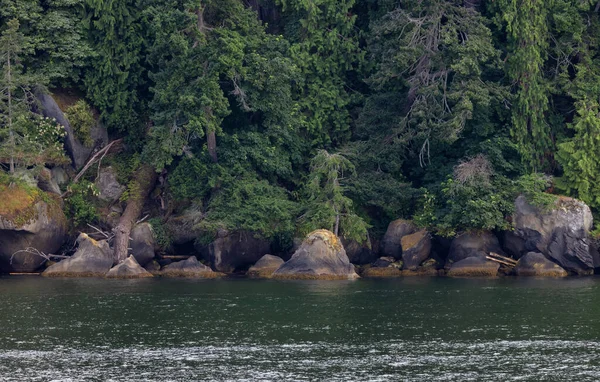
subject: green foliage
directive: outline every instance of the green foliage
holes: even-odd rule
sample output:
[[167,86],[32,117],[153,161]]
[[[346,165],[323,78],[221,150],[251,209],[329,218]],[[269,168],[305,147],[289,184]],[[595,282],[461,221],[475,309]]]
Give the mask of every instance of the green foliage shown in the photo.
[[83,180],[78,183],[69,185],[67,189],[68,195],[65,199],[65,212],[67,216],[72,223],[73,227],[78,227],[84,224],[93,222],[98,219],[98,214],[95,206],[92,201],[92,198],[98,196],[99,192],[95,185],[88,181]]
[[65,114],[71,125],[78,140],[82,142],[87,147],[93,147],[94,142],[91,136],[91,131],[95,124],[96,123],[91,108],[85,100],[81,99],[74,104],[68,107]]
[[168,249],[171,245],[173,240],[171,235],[169,231],[160,218],[152,218],[148,220],[148,222],[152,228],[153,235],[157,245],[164,250]]
[[351,176],[355,174],[355,169],[352,163],[340,154],[330,154],[324,150],[319,150],[311,162],[311,169],[308,180],[304,187],[304,194],[306,198],[303,214],[299,219],[299,231],[303,236],[316,229],[324,228],[344,237],[355,240],[360,243],[364,242],[368,239],[367,230],[369,226],[353,210],[353,203],[351,199],[344,195],[344,188],[341,183],[345,176]]

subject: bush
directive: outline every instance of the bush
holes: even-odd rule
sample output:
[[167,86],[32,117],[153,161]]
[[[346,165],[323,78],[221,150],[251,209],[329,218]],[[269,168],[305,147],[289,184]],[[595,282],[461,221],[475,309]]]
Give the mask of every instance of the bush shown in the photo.
[[76,137],[85,147],[93,147],[94,142],[91,136],[91,131],[95,123],[96,123],[91,109],[85,100],[81,99],[74,104],[67,108],[65,114],[74,131]]
[[68,188],[69,195],[65,200],[65,208],[67,216],[72,223],[74,227],[87,223],[96,221],[98,218],[98,214],[95,206],[92,202],[91,199],[100,193],[94,184],[88,181],[83,180],[79,183],[71,184]]

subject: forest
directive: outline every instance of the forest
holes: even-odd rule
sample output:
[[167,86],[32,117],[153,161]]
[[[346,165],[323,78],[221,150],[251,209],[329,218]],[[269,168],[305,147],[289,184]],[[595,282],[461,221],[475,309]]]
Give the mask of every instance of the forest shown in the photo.
[[[0,161],[3,167],[0,184],[16,182],[23,173],[63,167],[69,178],[60,191],[71,228],[88,224],[104,227],[107,205],[96,200],[99,167],[111,166],[125,189],[116,201],[120,205],[114,245],[125,257],[132,224],[148,215],[163,246],[170,245],[169,219],[187,210],[197,211],[194,229],[203,233],[195,239],[209,241],[221,230],[246,230],[285,247],[314,229],[326,228],[350,241],[365,242],[382,237],[390,221],[404,217],[438,235],[451,237],[463,232],[508,229],[516,196],[526,194],[534,203],[546,204],[555,194],[575,197],[589,205],[595,214],[600,206],[600,2],[595,0],[35,0],[0,0]],[[68,119],[73,131],[68,134],[58,120],[40,116],[40,94],[52,94]],[[74,153],[73,142],[89,151],[84,158]],[[100,139],[91,132],[104,128],[109,139]],[[97,160],[85,171],[81,171],[91,158]]]

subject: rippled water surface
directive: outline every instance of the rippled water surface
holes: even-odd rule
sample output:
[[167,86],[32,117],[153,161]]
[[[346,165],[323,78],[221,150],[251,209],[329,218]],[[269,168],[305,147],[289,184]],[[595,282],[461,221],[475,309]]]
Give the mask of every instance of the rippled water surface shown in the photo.
[[46,279],[35,277],[0,278],[0,381],[309,381],[319,380],[342,381],[467,381],[471,380],[600,381],[600,278],[556,280],[528,279],[463,280],[440,278],[412,278],[370,281],[285,282],[236,279],[224,280],[157,280]]

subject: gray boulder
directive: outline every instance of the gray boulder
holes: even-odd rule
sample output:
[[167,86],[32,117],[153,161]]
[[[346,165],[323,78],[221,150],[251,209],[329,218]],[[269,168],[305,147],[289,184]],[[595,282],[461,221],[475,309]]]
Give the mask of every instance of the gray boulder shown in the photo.
[[257,237],[252,232],[240,231],[232,232],[224,230],[218,231],[217,238],[208,247],[208,259],[216,271],[227,273],[232,273],[238,271],[244,271],[257,262],[262,257],[266,254],[270,253],[270,242],[261,238]]
[[400,260],[402,253],[402,247],[401,243],[402,237],[413,233],[417,231],[416,227],[412,222],[402,219],[394,220],[389,224],[385,234],[381,241],[380,250],[382,256],[390,256]]
[[524,196],[519,196],[515,202],[515,212],[513,218],[515,235],[522,239],[524,243],[524,251],[540,252],[568,271],[582,275],[593,273],[594,260],[590,250],[590,243],[589,232],[592,226],[593,220],[590,208],[584,203],[575,199],[566,197],[559,197],[549,209],[541,209],[529,204]]
[[146,278],[153,277],[153,275],[139,265],[134,256],[129,256],[126,260],[110,269],[106,275],[106,278],[118,278],[122,279],[141,278]]
[[[24,190],[17,186],[6,195],[1,194],[0,197],[12,198],[13,206],[20,204],[18,210],[0,209],[6,213],[0,216],[0,272],[32,272],[38,269],[45,262],[44,258],[35,254],[35,250],[48,254],[55,254],[66,240],[67,222],[58,200],[54,200],[47,202],[40,200],[31,202],[31,196]],[[34,250],[23,251],[29,248]]]
[[154,249],[155,245],[155,241],[151,225],[148,223],[140,223],[134,227],[131,233],[132,242],[131,242],[132,254],[140,265],[144,266],[155,258],[155,253]]
[[275,271],[285,262],[279,257],[267,254],[262,257],[259,261],[248,270],[247,274],[249,277],[262,278],[270,278]]
[[62,194],[59,186],[54,178],[53,179],[52,172],[48,169],[44,167],[41,168],[37,177],[37,185],[41,190],[58,195]]
[[453,263],[447,273],[448,276],[453,277],[493,277],[497,276],[499,265],[497,262],[488,261],[484,258],[478,257],[469,257]]
[[416,270],[423,262],[429,258],[432,246],[431,236],[427,230],[421,230],[417,232],[403,237],[401,238],[403,269],[412,270]]
[[527,276],[550,277],[564,277],[569,274],[561,267],[555,263],[547,259],[543,254],[535,252],[529,252],[520,258],[514,270],[515,274],[518,276]]
[[470,257],[479,257],[484,259],[490,252],[494,252],[504,256],[506,255],[502,249],[496,236],[489,232],[485,231],[486,232],[473,232],[461,234],[454,239],[451,244],[447,260],[449,264],[463,260]]
[[349,259],[351,263],[359,265],[368,264],[376,260],[377,256],[374,252],[370,247],[369,243],[361,244],[354,240],[342,239],[342,243]]
[[94,240],[84,233],[81,233],[77,239],[78,248],[75,254],[71,257],[50,266],[42,273],[42,276],[51,277],[100,277],[105,276],[112,266],[114,261],[112,252],[106,240],[98,241]]
[[153,274],[158,274],[158,271],[159,273],[161,267],[159,263],[155,260],[153,260],[144,266],[144,267],[147,271]]
[[102,200],[109,202],[114,202],[118,200],[121,196],[125,190],[125,187],[118,182],[115,172],[111,166],[106,167],[102,168],[96,181],[96,186],[98,189],[99,193],[98,197]]
[[358,278],[353,265],[349,261],[342,244],[338,237],[331,232],[326,230],[318,230],[309,234],[300,247],[294,254],[290,260],[286,262],[278,269],[273,273],[272,277],[280,279],[353,279]]
[[200,278],[214,278],[222,276],[223,274],[212,271],[212,269],[200,263],[195,256],[192,256],[186,260],[171,263],[163,267],[163,268],[159,275],[166,277],[177,277]]

